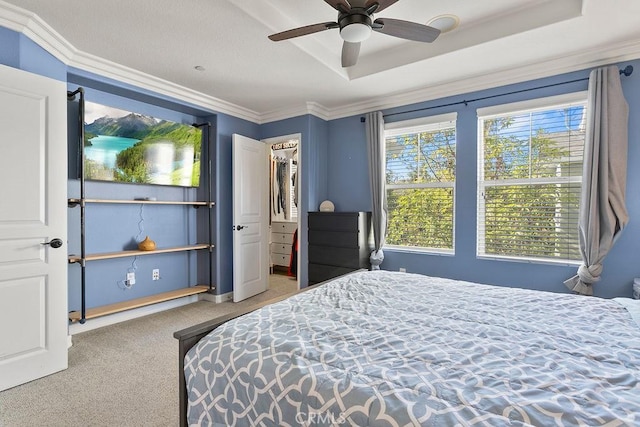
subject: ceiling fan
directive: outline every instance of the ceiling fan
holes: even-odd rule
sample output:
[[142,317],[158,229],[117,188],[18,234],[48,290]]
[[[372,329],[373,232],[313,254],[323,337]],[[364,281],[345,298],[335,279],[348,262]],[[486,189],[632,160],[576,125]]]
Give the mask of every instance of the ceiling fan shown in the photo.
[[378,18],[373,21],[373,13],[379,13],[399,0],[366,0],[362,6],[352,6],[348,0],[324,0],[331,6],[339,12],[337,22],[326,22],[300,27],[270,35],[269,39],[273,41],[280,41],[319,32],[326,30],[339,28],[341,37],[344,41],[342,51],[342,67],[349,67],[356,64],[360,49],[361,42],[367,39],[373,31],[409,40],[423,42],[432,42],[440,35],[440,30],[426,25],[402,20],[387,18]]

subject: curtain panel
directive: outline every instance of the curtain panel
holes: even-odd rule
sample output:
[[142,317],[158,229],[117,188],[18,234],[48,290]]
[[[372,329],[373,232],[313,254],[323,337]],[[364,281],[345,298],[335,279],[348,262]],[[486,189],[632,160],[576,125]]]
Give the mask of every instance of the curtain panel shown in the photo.
[[593,284],[599,280],[603,269],[602,264],[606,256],[628,221],[625,198],[627,166],[628,126],[628,106],[622,91],[619,69],[614,65],[593,70],[589,76],[588,102],[581,199],[579,219],[579,242],[583,262],[576,275],[564,282],[567,287],[578,294],[593,295]]
[[383,248],[385,240],[387,221],[386,191],[385,184],[385,154],[384,121],[382,112],[381,111],[367,113],[365,117],[367,146],[372,206],[372,225],[374,237],[374,249],[370,256],[371,270],[379,270],[384,258]]

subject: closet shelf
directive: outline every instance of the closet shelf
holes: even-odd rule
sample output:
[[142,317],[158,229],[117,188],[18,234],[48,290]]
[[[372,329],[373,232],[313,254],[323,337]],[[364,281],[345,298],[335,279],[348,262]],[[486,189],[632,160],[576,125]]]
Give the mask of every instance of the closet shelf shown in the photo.
[[[126,257],[150,255],[153,254],[170,253],[197,250],[208,249],[214,245],[202,244],[197,244],[195,245],[191,245],[167,248],[158,249],[150,251],[133,250],[129,250],[116,252],[92,254],[85,257],[85,261],[91,261]],[[70,255],[68,259],[69,264],[80,263],[82,259],[80,256],[74,255]]]
[[[196,207],[209,205],[214,206],[216,202],[196,201],[176,201],[154,200],[136,200],[114,199],[84,199],[85,203],[108,204],[143,204],[166,205],[188,205]],[[68,205],[72,207],[80,204],[82,199],[76,198],[68,198]]]
[[[138,308],[154,304],[168,301],[188,296],[204,293],[208,291],[208,286],[197,285],[192,287],[170,291],[145,297],[130,300],[103,306],[87,309],[85,318],[90,319]],[[70,311],[68,317],[71,322],[77,322],[81,320],[81,315],[80,311]]]

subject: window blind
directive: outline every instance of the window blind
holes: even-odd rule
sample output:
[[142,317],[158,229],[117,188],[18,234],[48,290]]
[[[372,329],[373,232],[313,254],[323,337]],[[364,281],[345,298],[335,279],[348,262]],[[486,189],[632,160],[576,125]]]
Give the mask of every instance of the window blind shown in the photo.
[[390,246],[399,246],[447,251],[453,251],[455,164],[456,142],[455,117],[442,122],[427,121],[420,123],[412,121],[410,126],[402,127],[396,123],[385,131],[386,153],[386,180],[388,219],[386,243]]
[[510,111],[479,117],[478,208],[478,256],[497,256],[538,259],[579,260],[578,222],[582,175],[583,152],[585,133],[586,97],[581,100],[536,107],[528,110]]

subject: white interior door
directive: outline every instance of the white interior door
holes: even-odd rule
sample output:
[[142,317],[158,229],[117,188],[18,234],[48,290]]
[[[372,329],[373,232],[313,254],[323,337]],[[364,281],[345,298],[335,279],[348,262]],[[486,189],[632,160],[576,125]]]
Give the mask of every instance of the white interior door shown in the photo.
[[269,207],[268,203],[269,175],[267,145],[261,142],[234,133],[232,137],[233,176],[233,258],[233,298],[235,303],[267,290],[268,286],[269,251],[268,225]]
[[67,107],[65,83],[0,65],[0,215],[0,391],[67,368],[67,213],[66,198],[67,160],[66,111]]

